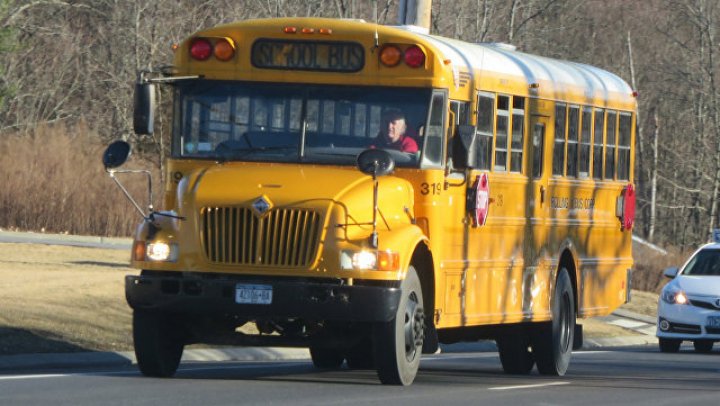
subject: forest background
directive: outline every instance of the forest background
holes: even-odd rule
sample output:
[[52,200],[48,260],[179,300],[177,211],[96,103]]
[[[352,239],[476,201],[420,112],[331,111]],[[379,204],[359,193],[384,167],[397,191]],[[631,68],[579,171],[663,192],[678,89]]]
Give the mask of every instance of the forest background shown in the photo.
[[[99,159],[105,145],[115,139],[130,140],[139,152],[139,164],[155,172],[155,190],[161,190],[160,166],[169,135],[166,125],[152,138],[137,138],[132,131],[132,93],[137,71],[171,63],[172,46],[198,30],[221,23],[261,17],[310,16],[374,19],[374,0],[0,0],[0,208],[0,228],[90,235],[129,236],[140,218],[105,174]],[[510,42],[525,52],[590,64],[618,74],[639,92],[638,136],[635,173],[638,202],[635,235],[682,252],[707,240],[711,230],[718,227],[720,204],[720,65],[720,3],[716,0],[433,0],[431,33],[473,42]],[[395,24],[399,0],[377,0],[377,16],[380,24]],[[141,180],[130,183],[137,196],[143,196],[146,187]]]

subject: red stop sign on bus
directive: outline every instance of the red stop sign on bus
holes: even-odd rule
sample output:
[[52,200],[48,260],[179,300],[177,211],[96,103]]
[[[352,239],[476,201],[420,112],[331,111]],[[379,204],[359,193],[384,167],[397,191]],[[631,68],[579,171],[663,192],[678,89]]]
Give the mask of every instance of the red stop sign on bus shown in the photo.
[[483,173],[477,176],[472,186],[468,189],[467,198],[467,210],[472,222],[472,227],[478,227],[483,226],[486,222],[489,212],[490,195],[489,190],[489,179],[487,173]]
[[622,195],[623,199],[622,216],[621,220],[623,229],[628,230],[633,227],[635,215],[636,197],[634,188],[632,184],[628,184],[624,189]]

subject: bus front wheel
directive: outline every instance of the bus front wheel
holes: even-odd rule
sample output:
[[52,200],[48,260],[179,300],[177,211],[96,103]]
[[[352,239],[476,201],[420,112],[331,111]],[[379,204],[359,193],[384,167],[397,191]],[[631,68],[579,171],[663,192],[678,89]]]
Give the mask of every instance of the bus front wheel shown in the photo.
[[551,304],[552,321],[535,326],[531,339],[532,351],[540,374],[560,376],[564,375],[569,365],[572,351],[576,318],[574,296],[571,279],[566,268],[561,268],[557,277]]
[[143,375],[154,377],[172,377],[177,370],[184,348],[184,342],[179,325],[172,316],[164,313],[135,310],[133,314],[133,330],[134,348],[139,369]]
[[380,381],[384,384],[399,385],[410,385],[414,380],[419,368],[424,336],[424,322],[423,299],[420,281],[414,267],[410,266],[405,279],[401,284],[402,296],[395,317],[387,322],[375,323],[373,330],[373,345],[375,364]]

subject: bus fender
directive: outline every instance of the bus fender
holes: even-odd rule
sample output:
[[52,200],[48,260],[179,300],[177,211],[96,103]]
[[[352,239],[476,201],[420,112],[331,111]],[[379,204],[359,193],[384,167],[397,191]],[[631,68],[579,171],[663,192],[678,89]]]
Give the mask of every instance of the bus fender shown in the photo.
[[550,286],[554,286],[554,281],[560,268],[564,265],[568,268],[569,275],[571,279],[574,291],[576,311],[579,309],[579,298],[582,297],[581,293],[579,289],[581,285],[579,282],[581,281],[580,268],[578,261],[579,258],[577,249],[569,238],[561,243],[555,255],[557,261],[557,265],[554,270],[553,277],[553,284]]
[[391,230],[378,230],[378,237],[379,243],[378,250],[384,251],[387,250],[398,252],[400,257],[400,267],[398,277],[399,280],[404,279],[416,248],[419,244],[423,243],[427,245],[428,239],[417,225],[411,224],[394,225]]

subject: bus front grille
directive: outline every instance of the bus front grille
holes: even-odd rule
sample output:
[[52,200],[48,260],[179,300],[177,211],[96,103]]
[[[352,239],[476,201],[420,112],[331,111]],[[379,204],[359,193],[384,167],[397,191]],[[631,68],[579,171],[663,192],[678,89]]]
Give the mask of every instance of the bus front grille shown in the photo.
[[301,209],[272,209],[263,217],[256,216],[251,209],[242,207],[206,207],[201,210],[201,235],[205,256],[211,262],[221,264],[284,267],[309,267],[314,258],[318,247],[320,229],[320,216],[316,211]]

